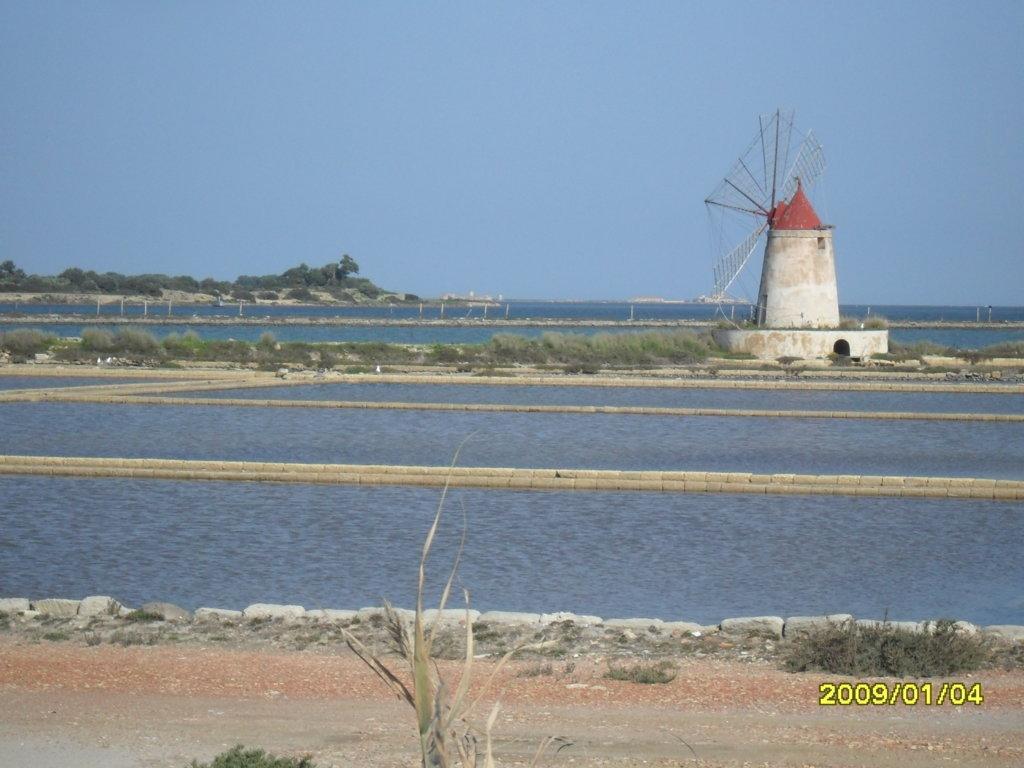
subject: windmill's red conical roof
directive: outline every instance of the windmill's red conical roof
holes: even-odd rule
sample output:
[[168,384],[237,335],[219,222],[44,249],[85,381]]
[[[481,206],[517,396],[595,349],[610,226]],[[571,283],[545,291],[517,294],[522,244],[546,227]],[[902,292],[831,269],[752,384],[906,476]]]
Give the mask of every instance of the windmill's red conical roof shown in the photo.
[[777,230],[791,230],[820,229],[822,225],[810,202],[804,193],[798,179],[797,181],[797,189],[789,203],[779,202],[769,215],[769,223],[771,228]]

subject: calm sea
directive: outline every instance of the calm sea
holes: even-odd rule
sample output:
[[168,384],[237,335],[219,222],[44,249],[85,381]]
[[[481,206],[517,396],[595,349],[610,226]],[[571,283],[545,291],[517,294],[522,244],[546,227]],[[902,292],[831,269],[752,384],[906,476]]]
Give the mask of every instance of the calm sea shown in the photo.
[[[865,618],[920,619],[951,617],[986,623],[1024,623],[1024,527],[1019,503],[859,498],[480,491],[453,490],[431,568],[435,596],[465,519],[469,535],[459,575],[477,608],[530,611],[572,610],[610,617],[646,616],[712,622],[738,615],[808,615],[848,611]],[[236,608],[263,601],[346,608],[379,605],[383,596],[403,606],[412,606],[418,551],[439,497],[437,490],[395,487],[340,487],[18,477],[0,477],[0,496],[6,507],[0,537],[0,594],[36,597],[113,594],[135,606],[147,600],[169,600],[190,608],[206,605]]]
[[[1024,507],[1018,503],[857,498],[458,490],[452,495],[447,523],[433,571],[442,574],[465,515],[470,537],[461,577],[477,607],[529,611],[567,610],[613,616],[646,616],[713,621],[732,615],[852,612],[860,616],[917,619],[947,616],[985,623],[1024,623]],[[0,454],[70,455],[444,465],[466,437],[461,465],[974,476],[1024,479],[1023,425],[968,422],[902,422],[789,419],[241,408],[226,406],[136,406],[46,403],[0,404]],[[109,592],[135,605],[150,599],[238,608],[255,601],[295,602],[311,607],[363,607],[386,598],[410,606],[416,554],[438,498],[437,490],[0,476],[0,596],[72,596]],[[206,393],[201,396],[254,396],[467,402],[527,402],[741,407],[1023,412],[1024,396],[986,395],[455,386],[327,384],[274,390]]]

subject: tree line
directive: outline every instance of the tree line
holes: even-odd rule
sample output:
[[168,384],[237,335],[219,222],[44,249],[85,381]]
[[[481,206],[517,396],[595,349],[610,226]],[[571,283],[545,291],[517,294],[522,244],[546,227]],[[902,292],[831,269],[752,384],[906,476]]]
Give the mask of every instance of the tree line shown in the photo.
[[259,275],[240,275],[233,281],[219,281],[212,278],[198,279],[185,275],[172,276],[156,273],[126,275],[115,272],[98,272],[72,267],[54,276],[28,274],[11,260],[0,263],[0,292],[53,293],[93,293],[160,297],[165,290],[201,293],[244,300],[290,298],[309,300],[314,299],[313,290],[324,291],[340,299],[355,290],[370,298],[375,298],[385,292],[368,279],[357,277],[360,265],[346,253],[340,260],[315,268],[303,263],[277,274]]

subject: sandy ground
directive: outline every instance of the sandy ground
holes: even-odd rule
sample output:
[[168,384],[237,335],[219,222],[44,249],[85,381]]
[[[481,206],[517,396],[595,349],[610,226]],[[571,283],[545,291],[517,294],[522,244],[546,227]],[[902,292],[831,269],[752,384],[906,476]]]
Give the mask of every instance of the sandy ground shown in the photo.
[[[187,765],[194,758],[207,759],[237,743],[262,747],[279,754],[311,754],[319,766],[415,767],[414,725],[408,707],[394,699],[359,661],[349,654],[198,647],[85,647],[68,643],[22,644],[0,639],[0,765],[46,768],[125,768]],[[660,686],[605,680],[602,663],[583,659],[572,670],[559,661],[551,674],[523,676],[536,662],[518,662],[496,681],[502,708],[495,730],[501,765],[526,765],[540,738],[559,735],[573,743],[542,764],[584,766],[934,766],[1018,766],[1024,764],[1024,672],[985,671],[969,678],[982,683],[986,698],[981,706],[818,707],[817,690],[822,674],[786,674],[768,663],[710,659],[683,660],[676,680]],[[442,674],[455,676],[459,665],[441,661]],[[490,661],[477,664],[477,676],[488,675]]]

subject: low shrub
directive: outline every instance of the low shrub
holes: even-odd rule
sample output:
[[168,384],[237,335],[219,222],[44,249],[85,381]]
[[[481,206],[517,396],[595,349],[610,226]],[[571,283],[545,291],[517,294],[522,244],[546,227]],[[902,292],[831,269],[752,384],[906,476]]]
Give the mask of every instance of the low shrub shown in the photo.
[[854,625],[830,627],[795,638],[784,647],[784,665],[791,671],[817,671],[856,676],[876,675],[925,677],[944,676],[979,668],[991,659],[991,650],[984,638],[958,632],[950,619],[936,622],[932,632],[914,632],[884,623],[877,626],[862,626]]
[[145,330],[133,328],[119,328],[114,336],[115,349],[123,353],[145,355],[154,355],[160,351],[161,345],[151,333]]
[[55,340],[53,336],[35,329],[23,328],[0,333],[0,348],[16,356],[25,356],[32,355],[46,351]]
[[111,354],[121,354],[139,356],[159,356],[163,349],[161,345],[152,334],[145,330],[127,327],[119,329],[113,333],[105,329],[95,328],[87,328],[82,331],[80,350],[88,353]]
[[640,662],[633,665],[619,666],[610,663],[604,677],[608,679],[633,682],[643,684],[667,684],[677,677],[678,668],[672,661],[664,660],[654,663],[646,663]]
[[163,339],[162,346],[167,353],[177,358],[192,358],[197,357],[204,344],[200,337],[191,330],[182,335],[171,333]]
[[[582,368],[588,366],[594,369],[601,366],[644,367],[662,363],[683,363],[700,362],[719,351],[709,334],[697,334],[687,330],[587,334],[571,333],[544,333],[538,340],[509,334],[496,335],[480,349],[486,363],[493,365],[510,363],[537,364],[551,363]],[[434,357],[440,358],[445,353],[441,350],[433,350]],[[466,359],[466,350],[460,350],[461,359]]]
[[920,341],[908,344],[890,340],[889,353],[894,359],[899,361],[911,359],[919,359],[923,356],[955,356],[957,351],[953,348],[928,341]]
[[257,294],[257,297],[261,300],[275,300],[279,299],[279,294],[274,291],[262,291]]
[[977,351],[978,357],[983,359],[1000,357],[1011,358],[1024,358],[1024,340],[1013,340],[985,346]]
[[862,319],[860,318],[844,316],[840,319],[839,328],[844,329],[868,329],[875,330],[889,328],[889,320],[883,316],[877,315],[871,315]]
[[316,768],[310,757],[294,758],[277,757],[260,749],[254,749],[246,750],[241,744],[231,749],[218,755],[209,763],[198,763],[194,759],[189,768]]
[[141,609],[137,609],[130,612],[123,617],[126,622],[145,622],[162,621],[163,617],[161,614]]
[[886,317],[878,315],[873,315],[865,318],[864,325],[865,329],[871,329],[875,330],[886,329],[889,327],[889,322]]
[[104,329],[94,328],[86,328],[82,330],[81,339],[81,349],[92,352],[113,352],[115,348],[114,334]]
[[288,296],[289,298],[297,301],[306,302],[312,302],[316,300],[316,298],[309,289],[302,287],[289,289]]
[[550,676],[554,674],[553,664],[549,663],[539,663],[523,668],[518,672],[517,677],[526,678],[545,676]]

